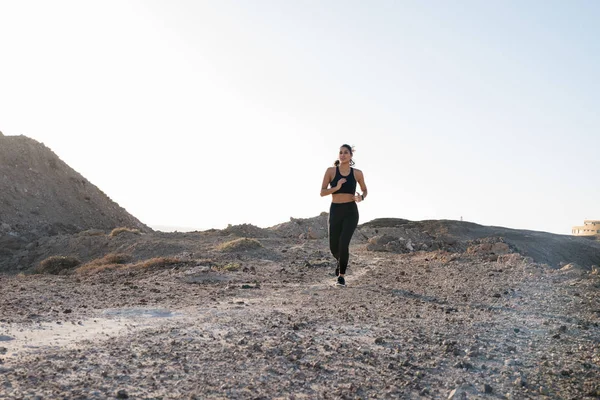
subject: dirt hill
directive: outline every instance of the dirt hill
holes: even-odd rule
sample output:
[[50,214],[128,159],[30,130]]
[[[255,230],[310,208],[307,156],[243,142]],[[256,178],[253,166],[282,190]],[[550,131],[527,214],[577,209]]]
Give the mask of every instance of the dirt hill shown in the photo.
[[121,207],[85,178],[71,168],[46,146],[25,136],[5,136],[0,133],[0,238],[7,236],[14,238],[29,238],[74,233],[90,229],[100,229],[107,230],[117,227],[126,226],[148,232],[151,230]]
[[[455,253],[461,253],[470,249],[481,253],[486,251],[481,245],[501,242],[507,245],[504,252],[517,253],[531,258],[536,262],[546,264],[553,268],[559,268],[568,263],[575,262],[589,269],[594,265],[600,265],[600,242],[586,238],[535,231],[481,225],[464,221],[441,220],[412,221],[394,218],[383,218],[371,221],[359,226],[359,234],[370,241],[371,247],[378,250],[405,253],[421,250],[443,250]],[[491,256],[501,255],[488,251]]]

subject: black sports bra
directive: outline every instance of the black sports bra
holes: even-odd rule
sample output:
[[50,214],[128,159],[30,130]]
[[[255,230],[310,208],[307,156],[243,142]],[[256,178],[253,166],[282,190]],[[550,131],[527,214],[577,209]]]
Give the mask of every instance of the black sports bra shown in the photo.
[[354,174],[354,170],[351,166],[349,176],[344,176],[340,174],[339,167],[336,167],[336,174],[334,178],[330,183],[330,185],[332,188],[336,187],[339,180],[345,177],[346,182],[342,184],[341,188],[337,191],[332,194],[337,194],[346,193],[354,195],[356,192],[356,187],[357,183]]

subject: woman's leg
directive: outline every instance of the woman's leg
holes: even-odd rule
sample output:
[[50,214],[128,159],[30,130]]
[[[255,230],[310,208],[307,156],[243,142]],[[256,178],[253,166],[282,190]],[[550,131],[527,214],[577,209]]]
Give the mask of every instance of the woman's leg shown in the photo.
[[340,252],[340,237],[342,232],[343,214],[340,213],[340,206],[332,204],[330,211],[328,222],[329,240],[330,250],[332,254],[335,258],[339,266]]
[[351,212],[345,215],[342,226],[341,233],[339,239],[339,256],[340,276],[343,276],[345,274],[349,259],[349,247],[351,239],[356,228],[358,224],[359,219],[359,215],[357,209],[356,212]]

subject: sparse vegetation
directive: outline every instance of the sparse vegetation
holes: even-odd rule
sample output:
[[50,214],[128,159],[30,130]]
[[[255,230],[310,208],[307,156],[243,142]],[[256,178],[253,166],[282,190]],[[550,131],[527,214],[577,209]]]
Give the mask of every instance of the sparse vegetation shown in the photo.
[[76,269],[75,272],[77,274],[93,274],[105,271],[112,270],[119,268],[124,266],[121,264],[92,264],[88,263]]
[[132,261],[132,256],[128,254],[118,253],[109,253],[101,259],[97,260],[99,261],[103,264],[126,264]]
[[143,269],[160,268],[168,266],[183,263],[180,259],[172,257],[156,257],[133,264],[129,265],[128,268],[139,269]]
[[109,236],[114,237],[115,237],[123,233],[130,233],[134,234],[139,235],[141,234],[140,230],[126,227],[119,227],[112,230]]
[[241,267],[242,266],[238,263],[237,263],[231,262],[233,263],[228,263],[220,268],[221,270],[231,272],[238,271]]
[[220,244],[216,249],[223,252],[234,252],[252,250],[258,249],[263,247],[261,243],[258,240],[249,238],[241,238],[226,242]]
[[128,269],[150,269],[167,267],[168,266],[183,263],[180,259],[172,257],[158,257],[149,259],[134,263],[130,262],[132,258],[130,255],[124,254],[115,254],[111,253],[100,259],[94,260],[76,269],[76,273],[81,274],[90,274],[119,269],[119,270]]
[[95,273],[106,270],[115,269],[120,267],[128,263],[132,260],[132,256],[127,254],[119,253],[109,253],[103,257],[98,259],[93,260],[77,268],[76,273]]
[[69,273],[73,269],[81,264],[81,261],[75,257],[67,256],[52,256],[45,259],[36,267],[34,272],[40,274],[50,274],[57,275]]

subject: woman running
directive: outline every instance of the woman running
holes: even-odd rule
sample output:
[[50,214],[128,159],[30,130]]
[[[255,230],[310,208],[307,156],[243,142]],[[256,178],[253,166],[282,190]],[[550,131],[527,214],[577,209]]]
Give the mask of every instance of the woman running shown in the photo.
[[[367,189],[364,179],[363,172],[351,167],[355,164],[353,160],[353,148],[345,143],[340,148],[338,160],[334,162],[334,167],[329,167],[325,173],[320,194],[322,196],[332,195],[332,201],[330,209],[328,225],[330,250],[337,261],[337,265],[335,273],[337,277],[337,284],[345,286],[344,276],[348,265],[349,255],[349,245],[353,234],[358,224],[359,218],[357,203],[363,201],[367,195]],[[356,192],[357,181],[362,191],[362,195]]]

